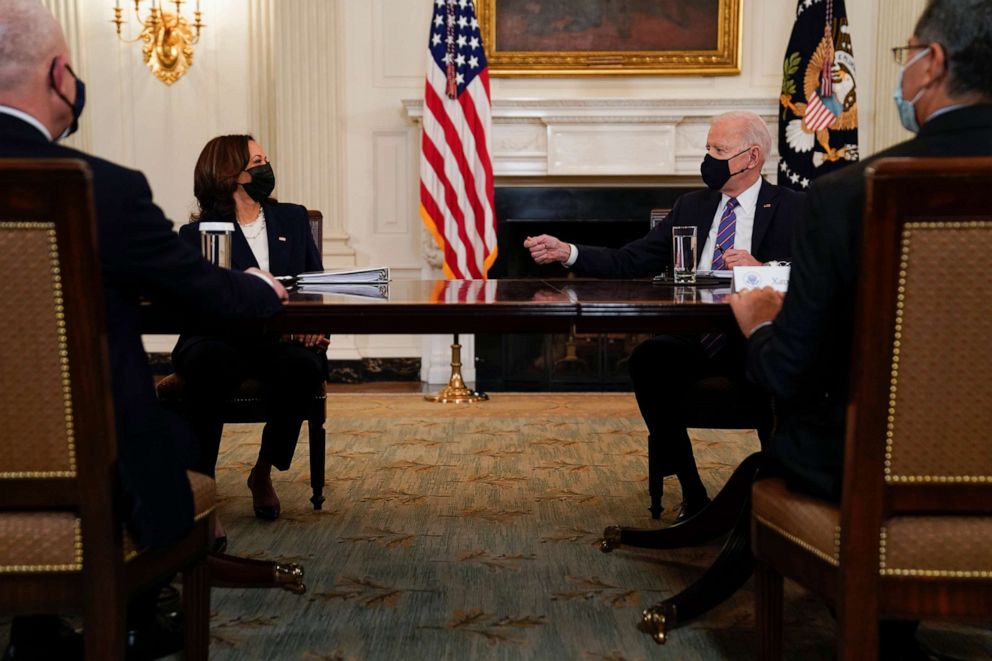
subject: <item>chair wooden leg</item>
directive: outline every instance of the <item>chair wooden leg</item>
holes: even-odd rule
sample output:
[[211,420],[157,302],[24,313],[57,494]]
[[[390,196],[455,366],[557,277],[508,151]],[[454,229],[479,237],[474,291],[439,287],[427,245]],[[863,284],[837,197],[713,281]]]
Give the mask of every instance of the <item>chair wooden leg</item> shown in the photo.
[[769,566],[759,562],[756,566],[756,626],[759,638],[758,658],[762,661],[779,661],[782,657],[782,619],[783,597],[783,579],[781,575]]
[[210,595],[209,574],[205,558],[183,572],[183,596],[185,639],[185,661],[207,661],[210,641],[209,635]]
[[311,501],[315,510],[321,510],[324,500],[323,491],[325,480],[325,464],[326,438],[324,426],[324,417],[319,419],[313,418],[308,421],[309,434],[310,472],[310,480],[312,491]]
[[84,656],[85,660],[122,661],[125,657],[127,632],[126,627],[126,600],[121,596],[114,600],[116,604],[106,604],[106,594],[101,595],[93,594],[87,597],[83,613],[83,634]]

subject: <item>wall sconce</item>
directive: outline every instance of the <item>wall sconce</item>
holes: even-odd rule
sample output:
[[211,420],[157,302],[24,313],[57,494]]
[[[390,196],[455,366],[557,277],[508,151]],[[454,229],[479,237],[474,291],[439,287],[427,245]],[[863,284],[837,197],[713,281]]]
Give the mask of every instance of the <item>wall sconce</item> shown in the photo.
[[[120,0],[116,0],[112,22],[116,25],[116,31],[120,40],[129,43],[143,42],[143,59],[154,75],[167,85],[171,85],[184,75],[192,65],[193,53],[193,45],[198,43],[204,25],[199,0],[196,0],[196,7],[192,24],[182,15],[181,6],[186,0],[149,0],[150,8],[146,19],[140,17],[140,5],[142,0],[134,0],[135,17],[142,27],[142,31],[137,38],[130,40],[123,38],[121,28],[128,20],[122,17],[124,11],[120,5]],[[164,5],[175,4],[175,11],[165,11]]]

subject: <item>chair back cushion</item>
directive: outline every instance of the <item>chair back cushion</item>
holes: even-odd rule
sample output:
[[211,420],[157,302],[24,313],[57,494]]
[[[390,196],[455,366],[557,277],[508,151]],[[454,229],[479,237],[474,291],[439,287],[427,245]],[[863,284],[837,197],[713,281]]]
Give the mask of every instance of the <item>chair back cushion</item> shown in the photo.
[[50,475],[73,476],[76,470],[74,428],[72,412],[72,385],[70,381],[62,282],[54,223],[50,221],[29,222],[0,219],[0,261],[3,265],[3,286],[0,295],[0,363],[3,367],[3,377],[0,381],[0,418],[4,427],[3,442],[0,446],[0,475]]
[[884,158],[868,168],[857,316],[853,347],[845,468],[845,509],[857,520],[861,511],[877,522],[892,514],[926,512],[992,514],[992,444],[987,431],[992,427],[992,282],[986,270],[988,246],[992,245],[992,212],[980,191],[992,189],[992,158]]
[[992,300],[992,282],[987,267],[992,238],[992,221],[969,221],[929,222],[925,220],[907,222],[903,227],[900,249],[900,275],[890,376],[889,414],[892,418],[888,425],[886,479],[893,482],[923,482],[992,480]]

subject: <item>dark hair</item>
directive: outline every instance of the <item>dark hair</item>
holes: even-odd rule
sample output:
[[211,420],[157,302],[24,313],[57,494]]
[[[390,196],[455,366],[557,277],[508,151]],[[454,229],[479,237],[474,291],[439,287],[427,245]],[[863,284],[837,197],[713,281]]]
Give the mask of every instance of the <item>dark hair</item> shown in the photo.
[[233,195],[238,185],[238,176],[247,166],[250,160],[249,142],[255,139],[250,135],[224,135],[212,139],[205,145],[198,158],[194,172],[194,193],[200,209],[200,218],[206,219],[232,216],[236,210]]
[[937,42],[946,50],[949,75],[948,93],[957,96],[973,93],[992,98],[992,0],[931,0],[918,20],[914,34],[923,44]]

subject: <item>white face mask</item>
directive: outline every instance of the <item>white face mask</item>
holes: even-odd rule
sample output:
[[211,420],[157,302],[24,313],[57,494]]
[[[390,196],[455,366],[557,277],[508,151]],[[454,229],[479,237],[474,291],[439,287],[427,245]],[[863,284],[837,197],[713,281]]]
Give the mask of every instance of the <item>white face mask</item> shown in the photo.
[[893,96],[903,127],[914,134],[919,132],[920,126],[916,118],[915,111],[915,104],[921,97],[925,91],[925,86],[920,88],[916,95],[910,100],[905,99],[903,95],[903,79],[905,71],[917,62],[931,50],[928,46],[907,62],[899,71],[897,83]]

